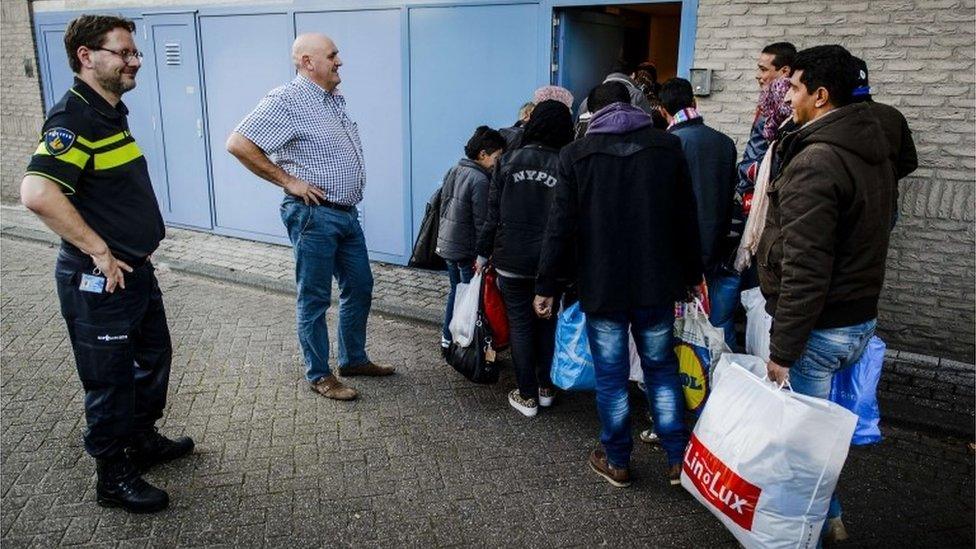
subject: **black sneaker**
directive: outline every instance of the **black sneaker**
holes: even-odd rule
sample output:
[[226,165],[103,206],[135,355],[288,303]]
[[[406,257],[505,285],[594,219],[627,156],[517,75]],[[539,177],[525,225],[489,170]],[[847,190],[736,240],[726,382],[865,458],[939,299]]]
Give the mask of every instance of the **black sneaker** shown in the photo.
[[133,465],[144,472],[153,466],[180,458],[191,453],[195,447],[192,438],[185,436],[172,440],[158,433],[157,428],[134,435],[131,446],[127,449],[127,454]]

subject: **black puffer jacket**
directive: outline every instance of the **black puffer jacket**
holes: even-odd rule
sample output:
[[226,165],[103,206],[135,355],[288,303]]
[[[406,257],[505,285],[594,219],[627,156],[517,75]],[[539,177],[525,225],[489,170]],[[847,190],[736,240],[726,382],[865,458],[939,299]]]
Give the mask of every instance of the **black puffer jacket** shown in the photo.
[[478,255],[491,258],[494,266],[503,271],[535,278],[545,229],[548,220],[554,189],[559,183],[559,150],[536,144],[532,144],[504,154],[496,166],[490,185],[487,220],[478,240]]
[[445,174],[441,195],[441,206],[436,254],[445,259],[456,261],[476,258],[476,239],[485,221],[488,200],[489,172],[470,159],[463,158]]

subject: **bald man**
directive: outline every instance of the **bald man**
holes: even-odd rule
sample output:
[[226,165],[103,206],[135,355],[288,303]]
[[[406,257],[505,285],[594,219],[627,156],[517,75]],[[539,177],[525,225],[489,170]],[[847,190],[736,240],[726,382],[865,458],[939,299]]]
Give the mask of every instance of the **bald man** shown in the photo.
[[[270,91],[229,136],[226,149],[253,173],[285,190],[280,212],[295,254],[297,291],[297,332],[306,367],[306,378],[312,391],[334,400],[354,400],[359,393],[342,382],[339,376],[387,376],[395,369],[370,362],[365,350],[367,320],[371,302],[373,282],[364,237],[356,206],[362,200],[365,177],[362,147],[356,124],[347,116],[344,97],[337,92],[342,64],[335,42],[322,34],[301,34],[292,45],[292,60],[298,74],[291,82]],[[326,312],[331,303],[331,278],[336,277],[340,293],[338,327],[338,377],[330,365],[330,350]]]

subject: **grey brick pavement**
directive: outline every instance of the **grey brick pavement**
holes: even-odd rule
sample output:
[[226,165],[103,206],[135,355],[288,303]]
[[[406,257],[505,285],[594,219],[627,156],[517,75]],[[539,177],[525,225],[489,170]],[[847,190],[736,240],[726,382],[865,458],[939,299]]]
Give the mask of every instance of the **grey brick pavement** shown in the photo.
[[[52,288],[53,248],[5,238],[0,241],[2,368],[0,372],[0,541],[4,547],[96,546],[101,547],[478,545],[483,546],[730,546],[731,540],[717,521],[680,489],[669,488],[662,479],[663,453],[638,442],[633,464],[638,477],[632,489],[614,489],[588,471],[583,462],[598,430],[591,394],[566,394],[551,411],[529,421],[507,408],[504,391],[514,383],[509,369],[496,387],[470,385],[439,361],[436,328],[373,314],[368,347],[373,358],[398,365],[401,373],[391,378],[356,381],[364,396],[356,403],[338,403],[314,396],[303,384],[293,325],[293,301],[286,296],[160,271],[175,348],[169,407],[161,426],[165,433],[193,435],[199,446],[196,455],[153,471],[148,477],[171,492],[172,508],[155,516],[133,516],[95,506],[93,466],[81,447],[82,395]],[[961,441],[888,427],[884,444],[851,453],[842,481],[847,523],[855,542],[866,545],[973,546],[973,458]]]

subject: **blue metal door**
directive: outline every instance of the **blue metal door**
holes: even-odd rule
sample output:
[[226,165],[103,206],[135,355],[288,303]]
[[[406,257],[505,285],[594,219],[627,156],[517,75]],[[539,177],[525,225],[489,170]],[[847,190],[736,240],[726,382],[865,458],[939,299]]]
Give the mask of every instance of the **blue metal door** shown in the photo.
[[300,13],[295,16],[296,34],[313,32],[326,34],[336,42],[343,64],[340,70],[342,81],[337,90],[345,96],[348,113],[357,124],[363,146],[366,170],[366,185],[360,209],[368,250],[374,258],[404,263],[407,258],[407,232],[406,191],[404,167],[404,105],[400,98],[403,82],[402,74],[401,9],[376,10]]
[[206,154],[206,145],[197,46],[195,18],[193,13],[148,15],[146,19],[154,53],[159,102],[158,130],[161,134],[165,175],[166,205],[163,209],[164,218],[167,222],[200,228],[211,228],[211,203]]
[[624,40],[624,25],[621,17],[602,13],[570,11],[560,11],[556,22],[557,26],[556,61],[557,66],[556,83],[570,90],[574,96],[574,111],[593,87],[601,83],[606,76],[611,72],[621,56]]
[[463,156],[464,145],[479,125],[488,125],[494,128],[509,126],[517,120],[519,106],[529,101],[542,76],[538,72],[538,8],[536,4],[499,5],[411,8],[409,12],[412,200],[413,235],[418,233],[428,197],[441,184],[444,173]]
[[254,175],[224,149],[224,143],[237,125],[258,103],[267,92],[290,81],[296,72],[289,56],[294,35],[291,17],[283,13],[261,14],[200,16],[201,39],[207,87],[206,98],[212,164],[216,231],[222,234],[281,243],[289,242],[278,211],[284,193],[280,188]]

